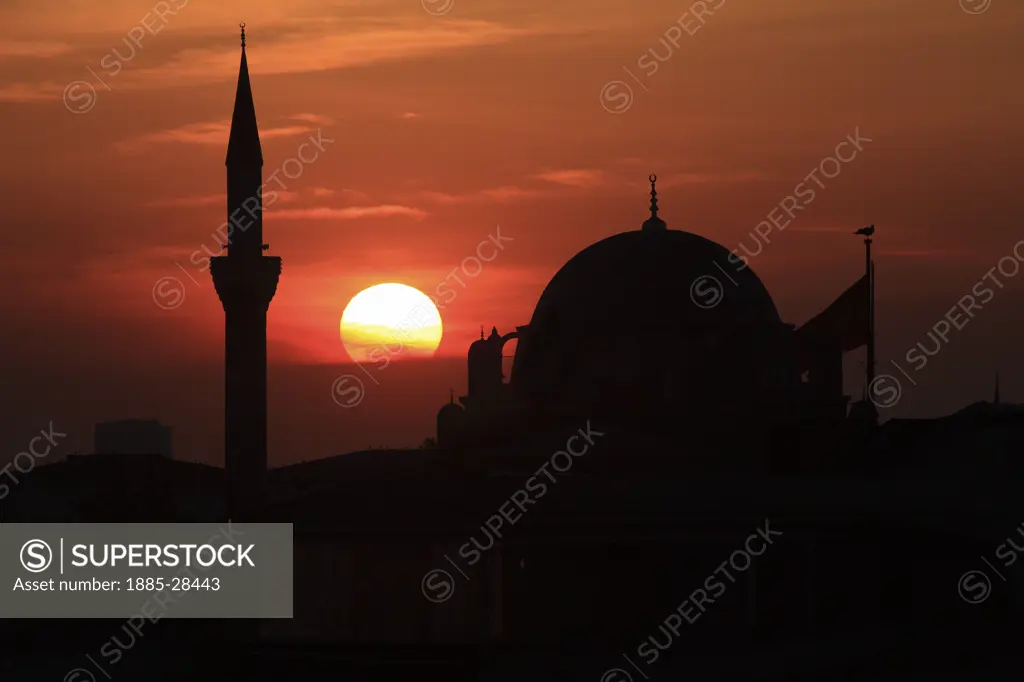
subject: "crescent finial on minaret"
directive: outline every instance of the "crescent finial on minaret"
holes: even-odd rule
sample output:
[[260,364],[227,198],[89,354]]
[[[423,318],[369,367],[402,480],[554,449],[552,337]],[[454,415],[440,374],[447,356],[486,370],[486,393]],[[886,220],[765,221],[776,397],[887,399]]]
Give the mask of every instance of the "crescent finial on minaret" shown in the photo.
[[245,49],[246,43],[245,30],[246,24],[245,22],[240,22],[239,26],[241,30],[241,47]]

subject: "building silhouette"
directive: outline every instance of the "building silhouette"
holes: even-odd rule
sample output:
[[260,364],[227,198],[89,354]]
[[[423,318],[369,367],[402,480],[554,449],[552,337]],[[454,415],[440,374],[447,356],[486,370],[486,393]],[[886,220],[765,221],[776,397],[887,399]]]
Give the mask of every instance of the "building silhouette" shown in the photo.
[[[977,676],[1013,659],[1024,596],[1024,578],[1014,565],[984,603],[970,603],[957,591],[958,580],[1016,531],[1022,515],[1020,487],[1024,413],[998,396],[940,420],[892,420],[880,426],[868,401],[852,406],[842,390],[842,353],[867,342],[870,282],[859,281],[809,324],[785,324],[760,279],[724,247],[693,233],[672,230],[660,216],[652,178],[651,215],[641,226],[586,247],[553,276],[529,323],[503,335],[494,327],[468,349],[468,394],[443,406],[437,417],[438,448],[363,451],[266,470],[266,314],[280,275],[280,259],[264,256],[260,196],[262,157],[244,46],[227,158],[229,218],[242,221],[211,269],[225,312],[225,468],[117,454],[40,466],[0,503],[4,521],[209,521],[230,518],[295,524],[295,619],[263,622],[244,645],[221,648],[217,624],[173,621],[156,624],[138,644],[138,680],[189,676],[315,679],[327,670],[356,678],[425,671],[452,679],[827,679],[902,679],[906,669],[934,680]],[[54,652],[63,644],[78,658],[95,636],[93,624],[46,624],[45,635],[21,624],[5,624],[4,641],[46,674],[30,678],[23,660],[17,679],[57,679],[69,668]],[[782,533],[712,597],[707,578],[731,560],[751,535],[770,528]],[[519,342],[509,382],[502,375],[502,348],[512,338]],[[682,609],[700,618],[667,620]],[[196,659],[217,660],[195,673]]]
[[[685,428],[690,438],[713,435],[737,422],[754,425],[753,433],[819,429],[863,431],[877,422],[877,411],[868,399],[852,404],[843,391],[843,354],[873,342],[873,279],[867,273],[818,316],[799,328],[783,322],[767,289],[749,265],[725,247],[693,233],[671,229],[659,215],[655,176],[651,175],[651,215],[638,230],[613,235],[583,249],[557,272],[541,295],[531,321],[502,336],[495,327],[468,348],[468,394],[444,406],[438,414],[438,442],[443,448],[499,443],[543,424],[569,423],[589,418],[639,433]],[[519,340],[508,382],[502,373],[502,349],[511,339]],[[791,437],[778,440],[777,456],[788,456],[797,444]]]
[[94,452],[106,454],[128,454],[133,453],[154,454],[169,458],[173,456],[172,433],[171,427],[163,425],[156,419],[143,420],[139,419],[112,421],[97,423],[94,427]]

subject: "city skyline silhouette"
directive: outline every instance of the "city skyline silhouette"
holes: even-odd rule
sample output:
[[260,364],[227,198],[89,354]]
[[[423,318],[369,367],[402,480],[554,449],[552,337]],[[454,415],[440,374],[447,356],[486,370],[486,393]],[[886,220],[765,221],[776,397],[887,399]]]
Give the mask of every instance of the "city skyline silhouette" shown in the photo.
[[[461,49],[493,53],[491,70],[515,79],[508,87],[482,78],[441,45],[440,31],[469,31],[474,15],[453,7],[441,15],[394,3],[377,10],[404,31],[424,36],[425,46],[358,55],[311,25],[304,53],[331,55],[327,61],[285,59],[291,39],[270,31],[249,44],[261,100],[268,183],[277,195],[267,211],[274,252],[292,263],[290,285],[276,295],[268,330],[268,361],[310,415],[299,429],[290,402],[269,408],[269,455],[274,462],[328,456],[371,445],[414,446],[430,433],[437,402],[465,389],[462,361],[481,324],[509,331],[529,317],[546,283],[580,248],[642,222],[648,173],[658,173],[662,206],[674,225],[752,257],[785,320],[802,325],[860,274],[860,249],[850,231],[871,223],[878,224],[878,364],[901,360],[1017,242],[1013,150],[1020,148],[1012,94],[993,87],[1010,65],[995,48],[1020,12],[1012,5],[972,15],[953,4],[945,9],[876,7],[892,26],[932,26],[935,39],[908,27],[908,37],[889,48],[890,77],[879,79],[864,37],[843,37],[848,50],[771,38],[756,26],[790,26],[794,36],[814,35],[785,17],[842,16],[870,27],[871,10],[787,8],[781,16],[723,5],[697,25],[670,7],[641,9],[636,28],[610,34],[607,52],[561,35],[562,63],[596,50],[587,71],[541,69],[545,59],[521,54],[541,27],[513,39],[498,28],[523,25],[525,17],[494,18]],[[32,94],[34,54],[37,17],[26,9],[13,24],[2,96],[12,157],[38,159],[7,177],[15,202],[6,223],[19,258],[11,278],[36,282],[27,296],[5,295],[0,302],[12,326],[6,350],[16,423],[64,419],[79,451],[86,451],[94,422],[157,417],[176,428],[177,441],[190,458],[214,463],[221,447],[217,348],[222,308],[212,295],[205,260],[219,251],[223,216],[217,158],[225,151],[237,61],[218,30],[195,35],[189,5],[150,24],[139,46],[123,35],[141,19],[127,14],[120,33],[102,42],[59,42],[53,78],[91,85],[64,92]],[[357,415],[341,411],[330,399],[330,383],[352,368],[338,337],[337,322],[349,298],[371,284],[396,280],[432,293],[447,277],[459,296],[442,312],[445,329],[435,364],[422,368],[398,361],[384,371],[411,375],[373,387]],[[1016,278],[1002,278],[993,300],[952,338],[888,414],[901,417],[938,417],[991,394],[991,376],[999,370],[1007,400],[1019,399],[1020,379],[1014,358],[1023,339],[1005,320],[1020,303]],[[89,149],[78,162],[96,172],[57,180],[70,201],[90,208],[71,214],[41,198],[39,164],[63,168],[57,154]],[[783,69],[784,58],[812,64],[818,52],[839,60],[819,97],[771,97],[772,72],[809,93],[819,68]],[[461,286],[449,276],[498,226],[516,241]],[[472,125],[463,117],[491,90],[504,109],[514,111],[518,93],[526,93],[532,118],[525,134],[488,107]],[[843,139],[857,130],[872,141],[833,179],[816,170]],[[781,231],[768,216],[789,219],[777,205],[813,172],[816,198]],[[176,54],[191,39],[216,53],[216,68],[185,58],[186,79],[167,81]],[[324,15],[329,23],[344,20],[350,46],[376,40],[373,23],[344,13]],[[84,296],[72,304],[40,263],[67,263]],[[949,92],[976,92],[975,102],[1005,102],[991,111],[941,105]],[[948,46],[945,85],[930,86],[935,44]],[[155,285],[163,278],[176,278],[156,292],[184,294],[179,307],[165,311],[153,302]],[[106,380],[123,388],[98,394],[85,410],[73,397]],[[619,90],[600,94],[606,82],[630,83],[631,106],[618,114]],[[992,78],[980,83],[955,55],[969,53]],[[25,434],[15,427],[0,434],[6,452],[16,452]],[[689,55],[723,63],[716,75],[691,68]],[[333,142],[303,149],[309,165],[289,161],[319,132]],[[745,118],[745,95],[767,104],[766,115]],[[654,74],[634,63],[652,50],[663,60]],[[306,381],[293,365],[334,366]],[[166,107],[178,94],[197,100],[185,113]],[[61,328],[79,330],[75,351],[63,349]],[[388,410],[410,392],[424,396],[410,408]],[[546,78],[556,74],[559,94],[548,104]],[[593,130],[608,143],[596,150],[581,131]],[[62,237],[44,247],[33,236],[39,230]],[[602,26],[615,22],[608,7],[591,19]],[[454,77],[464,84],[454,98],[442,84]],[[47,23],[43,34],[61,36],[63,20]],[[557,138],[564,150],[546,150],[535,141]],[[578,119],[577,134],[552,112]],[[77,114],[93,89],[93,108]],[[365,76],[379,71],[380,86]]]
[[[222,524],[287,524],[293,544],[292,618],[193,619],[158,601],[164,613],[117,620],[2,619],[0,630],[12,646],[0,659],[17,679],[151,679],[230,676],[311,679],[331,673],[363,677],[430,672],[465,680],[530,678],[628,682],[689,674],[701,679],[902,679],[909,669],[937,680],[1008,670],[1024,581],[1018,569],[1024,406],[1016,403],[1024,235],[1010,224],[1015,196],[1002,170],[1021,151],[999,117],[977,132],[968,106],[923,120],[910,94],[885,116],[867,102],[871,90],[899,94],[918,56],[979,40],[951,35],[954,26],[986,23],[993,79],[1009,71],[994,13],[1024,25],[1024,11],[981,0],[963,0],[911,30],[886,79],[862,87],[857,105],[830,84],[785,106],[772,99],[746,129],[721,114],[761,89],[744,79],[721,90],[683,61],[724,35],[708,55],[765,51],[769,38],[741,49],[736,42],[762,23],[794,18],[786,60],[817,50],[811,18],[867,26],[848,6],[813,10],[794,1],[772,13],[715,0],[692,3],[636,59],[609,73],[588,111],[558,106],[569,91],[553,73],[542,108],[517,114],[518,141],[494,137],[517,129],[493,110],[498,91],[468,69],[457,83],[477,92],[451,110],[407,69],[468,50],[532,70],[527,54],[560,24],[570,46],[583,24],[538,14],[523,25],[446,0],[422,0],[415,19],[390,6],[352,29],[358,48],[339,60],[326,37],[319,67],[308,50],[286,58],[290,21],[240,22],[230,84],[216,55],[186,48],[161,67],[141,66],[162,40],[144,19],[98,64],[112,83],[72,80],[59,96],[77,139],[109,141],[95,168],[132,168],[115,186],[124,206],[86,202],[80,221],[58,225],[53,253],[25,293],[0,299],[15,324],[6,336],[10,406],[1,436],[13,454],[0,482],[0,518],[11,528],[43,523]],[[341,312],[356,293],[392,281],[415,287],[437,306],[444,332],[433,358],[402,350],[419,314],[388,325],[368,363],[348,359]],[[688,83],[704,94],[713,135],[675,134],[651,110]],[[189,57],[204,65],[172,105],[124,120],[115,107],[170,87],[167,77]],[[331,108],[302,80],[316,74],[377,86],[359,106]],[[0,86],[0,110],[16,118],[54,93],[46,85]],[[61,308],[30,308],[58,292],[79,303],[60,338],[21,334],[30,322],[47,331]],[[124,251],[118,219],[77,230],[125,207],[144,207],[152,216]],[[71,49],[23,40],[0,42],[0,66]],[[396,31],[427,25],[419,43],[399,49],[375,31],[389,22]],[[186,27],[194,9],[167,1],[146,15]],[[986,171],[956,192],[955,180],[984,158]],[[28,193],[14,200],[14,227],[37,201]],[[956,152],[920,145],[939,129]],[[909,138],[897,122],[914,116],[928,123]],[[769,67],[723,63],[748,79]],[[846,64],[846,73],[871,73],[872,57]],[[615,12],[601,7],[589,22],[614,22]],[[173,167],[181,173],[163,185],[147,184]],[[216,208],[222,217],[212,230],[199,218]],[[964,224],[969,205],[988,222]],[[494,161],[468,168],[479,151]],[[64,208],[41,210],[44,225]],[[196,102],[212,117],[197,124]],[[774,81],[794,88],[805,76]]]

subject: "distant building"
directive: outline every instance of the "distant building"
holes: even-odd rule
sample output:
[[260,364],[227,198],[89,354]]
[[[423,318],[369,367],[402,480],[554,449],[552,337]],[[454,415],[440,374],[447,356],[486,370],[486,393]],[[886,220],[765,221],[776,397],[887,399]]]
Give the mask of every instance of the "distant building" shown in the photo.
[[172,457],[172,434],[171,427],[163,425],[156,419],[145,420],[133,419],[97,423],[94,428],[94,452],[100,454],[155,454],[170,458]]

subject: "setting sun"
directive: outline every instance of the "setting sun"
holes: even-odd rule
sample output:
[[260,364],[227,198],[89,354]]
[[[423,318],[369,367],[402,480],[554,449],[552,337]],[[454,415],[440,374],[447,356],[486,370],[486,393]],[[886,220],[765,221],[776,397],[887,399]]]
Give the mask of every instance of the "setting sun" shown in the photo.
[[344,310],[340,324],[341,339],[348,354],[356,362],[373,361],[404,356],[413,357],[432,356],[442,337],[442,321],[438,310],[429,297],[413,287],[396,283],[384,283],[367,288],[353,297]]

